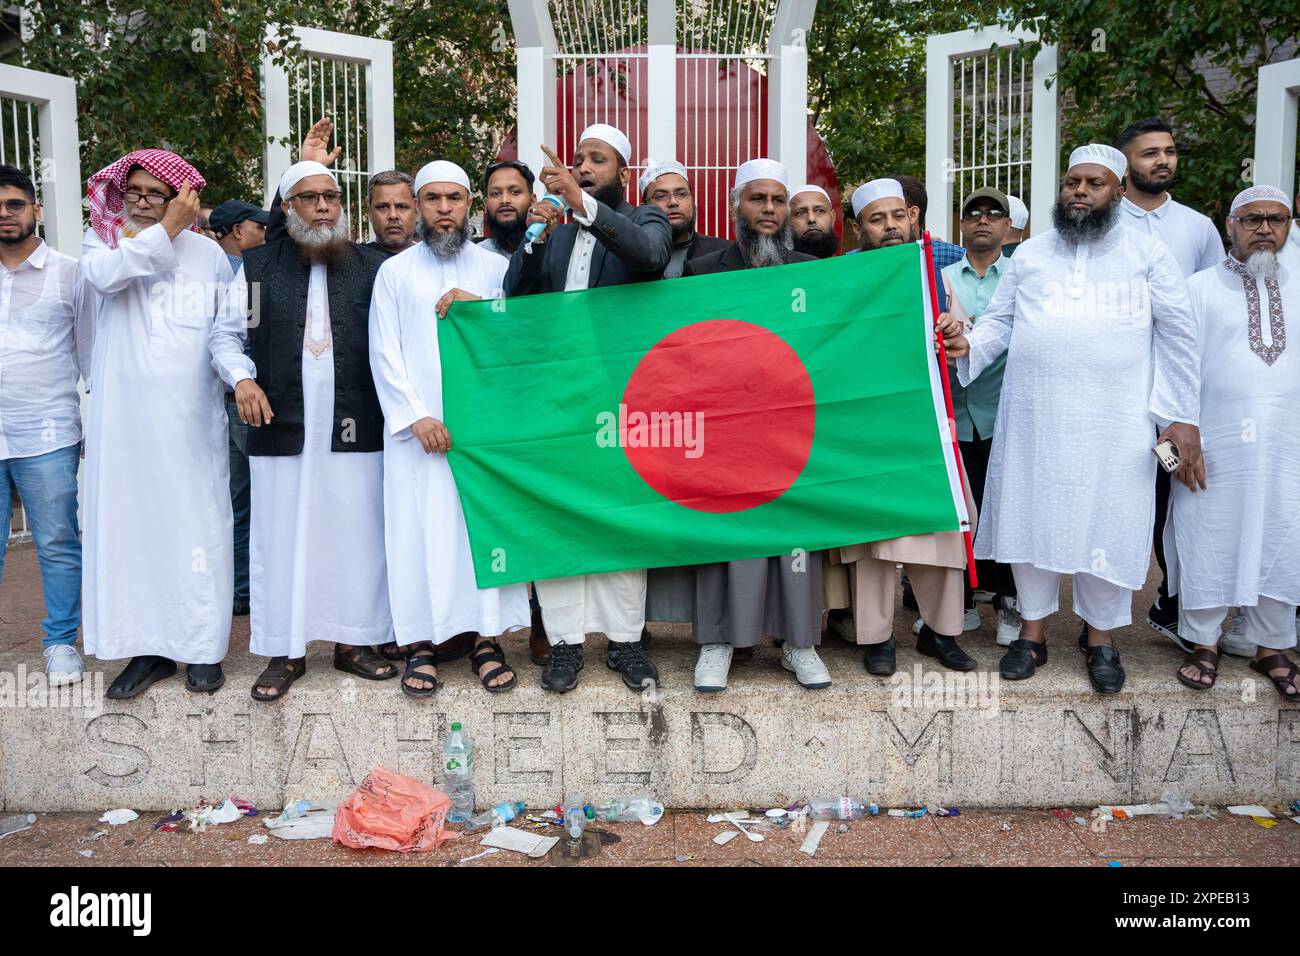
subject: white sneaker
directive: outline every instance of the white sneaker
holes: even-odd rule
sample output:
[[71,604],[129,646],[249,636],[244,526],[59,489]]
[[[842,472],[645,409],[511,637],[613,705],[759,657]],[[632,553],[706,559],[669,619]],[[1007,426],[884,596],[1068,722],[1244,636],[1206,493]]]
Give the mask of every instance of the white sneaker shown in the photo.
[[726,689],[727,678],[733,655],[733,646],[724,642],[701,645],[694,674],[694,685],[696,690],[702,692],[718,692]]
[[1219,639],[1218,646],[1218,652],[1240,657],[1251,658],[1255,657],[1256,645],[1246,637],[1246,623],[1242,609],[1236,608],[1233,614],[1232,620]]
[[993,603],[996,596],[995,592],[979,589],[973,590],[973,600],[976,604],[983,603]]
[[52,686],[69,685],[81,681],[84,673],[84,665],[81,657],[73,645],[60,644],[46,647],[43,652],[46,662],[47,679]]
[[794,673],[799,684],[808,689],[822,689],[831,686],[832,682],[828,671],[814,648],[792,648],[787,645],[783,648],[782,659],[782,667]]
[[997,610],[997,630],[996,643],[1000,646],[1009,646],[1020,637],[1022,621],[1014,598],[1009,598],[1005,600],[1008,605]]

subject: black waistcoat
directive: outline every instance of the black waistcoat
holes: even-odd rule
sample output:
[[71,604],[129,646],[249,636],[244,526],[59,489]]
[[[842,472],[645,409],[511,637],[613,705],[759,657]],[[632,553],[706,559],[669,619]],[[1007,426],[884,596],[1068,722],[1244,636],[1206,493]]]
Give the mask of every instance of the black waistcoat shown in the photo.
[[[246,251],[243,270],[250,289],[249,353],[257,369],[256,383],[264,390],[274,415],[271,424],[248,429],[248,455],[287,456],[302,454],[304,443],[304,407],[302,369],[310,265],[300,257],[295,241],[286,237]],[[381,452],[383,445],[383,418],[370,367],[368,341],[369,306],[375,274],[386,258],[380,251],[351,243],[339,261],[327,264],[327,286],[335,380],[331,450],[335,452]]]

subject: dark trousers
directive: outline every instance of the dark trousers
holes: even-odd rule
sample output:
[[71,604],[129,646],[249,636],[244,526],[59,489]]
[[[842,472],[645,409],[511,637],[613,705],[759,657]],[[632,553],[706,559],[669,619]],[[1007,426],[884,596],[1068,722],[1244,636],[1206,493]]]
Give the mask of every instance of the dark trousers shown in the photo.
[[1156,481],[1154,528],[1154,549],[1161,576],[1158,593],[1162,603],[1169,598],[1168,591],[1167,570],[1163,539],[1171,490],[1171,475],[1158,466]]
[[247,605],[249,601],[249,536],[251,499],[249,462],[246,452],[246,439],[248,427],[239,418],[237,408],[232,395],[227,394],[226,406],[228,418],[230,490],[233,514],[234,556],[234,603]]
[[[973,441],[960,441],[959,445],[971,492],[982,519],[983,496],[991,451],[992,438],[980,438],[977,433]],[[975,566],[981,590],[993,591],[997,599],[1016,597],[1016,588],[1010,566],[989,560],[978,560]],[[974,593],[968,572],[966,578],[965,607],[974,607]]]

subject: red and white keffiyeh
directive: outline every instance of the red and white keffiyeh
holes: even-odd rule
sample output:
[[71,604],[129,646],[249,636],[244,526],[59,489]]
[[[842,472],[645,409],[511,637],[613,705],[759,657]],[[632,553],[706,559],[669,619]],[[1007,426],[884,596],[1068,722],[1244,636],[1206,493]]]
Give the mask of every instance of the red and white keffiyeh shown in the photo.
[[[123,203],[123,191],[131,169],[138,165],[179,192],[186,180],[196,192],[205,186],[206,182],[199,171],[175,153],[160,149],[141,149],[130,153],[91,176],[87,185],[87,190],[92,230],[111,248],[117,248],[122,229],[129,217]],[[194,231],[199,231],[198,219],[188,227]]]

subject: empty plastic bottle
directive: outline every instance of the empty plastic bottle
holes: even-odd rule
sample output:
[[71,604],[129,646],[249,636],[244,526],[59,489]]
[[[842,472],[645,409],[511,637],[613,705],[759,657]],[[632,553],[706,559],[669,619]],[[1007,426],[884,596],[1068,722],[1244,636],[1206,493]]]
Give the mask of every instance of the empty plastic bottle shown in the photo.
[[524,812],[526,806],[522,801],[508,802],[499,804],[471,818],[467,824],[465,831],[469,832],[490,827],[502,826]]
[[808,805],[811,817],[816,820],[824,820],[835,819],[844,820],[861,818],[870,814],[869,807],[849,797],[810,799]]
[[657,815],[657,809],[649,793],[639,793],[629,797],[619,798],[602,803],[597,807],[596,818],[605,822],[640,822],[644,817]]
[[30,814],[18,815],[0,818],[0,837],[6,836],[30,828],[37,820],[36,814]]
[[472,780],[473,762],[473,750],[471,741],[459,722],[452,722],[451,731],[444,744],[442,752],[446,792],[453,804],[446,820],[452,823],[464,823],[470,820],[474,805],[474,792]]

